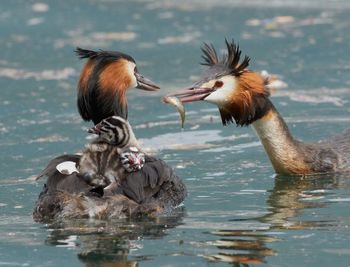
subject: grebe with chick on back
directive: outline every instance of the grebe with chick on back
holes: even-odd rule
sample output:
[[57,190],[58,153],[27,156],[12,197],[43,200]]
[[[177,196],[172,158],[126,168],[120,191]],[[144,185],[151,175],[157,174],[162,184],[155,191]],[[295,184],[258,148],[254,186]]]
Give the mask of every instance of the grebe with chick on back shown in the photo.
[[[100,179],[95,179],[100,172],[90,175],[85,175],[93,166],[89,167],[81,173],[75,171],[86,158],[83,153],[58,156],[50,161],[45,169],[38,175],[38,179],[45,176],[47,180],[39,196],[34,209],[33,216],[36,221],[44,221],[69,218],[78,218],[93,217],[103,219],[130,216],[154,216],[171,211],[183,202],[187,194],[186,188],[183,182],[174,172],[170,166],[160,159],[150,156],[145,157],[141,167],[136,171],[126,172],[116,188],[119,190],[105,190],[113,181],[114,177],[105,179],[104,175],[100,175]],[[140,74],[137,68],[135,60],[130,56],[120,52],[95,51],[77,48],[76,52],[80,58],[88,58],[82,70],[78,84],[78,91],[77,104],[80,115],[85,121],[93,121],[95,125],[101,122],[106,127],[106,120],[112,116],[120,116],[119,122],[123,120],[123,127],[110,128],[112,135],[118,133],[130,137],[130,131],[122,133],[123,129],[132,129],[127,121],[128,111],[126,92],[130,89],[135,87],[143,90],[152,91],[160,89],[157,85]],[[99,155],[98,170],[107,164],[108,158],[101,156],[98,151],[91,152],[92,157]],[[97,133],[104,128],[97,125],[93,129]],[[140,158],[140,154],[135,153],[136,158]],[[109,144],[105,142],[106,147],[111,148]],[[103,182],[97,187],[99,181]]]

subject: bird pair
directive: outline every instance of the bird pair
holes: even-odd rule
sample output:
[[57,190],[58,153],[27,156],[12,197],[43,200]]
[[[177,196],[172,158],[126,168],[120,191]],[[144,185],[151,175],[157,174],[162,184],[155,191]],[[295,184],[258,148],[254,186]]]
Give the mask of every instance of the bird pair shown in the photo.
[[[276,173],[287,175],[307,175],[319,173],[344,172],[350,172],[350,129],[346,130],[341,134],[317,143],[304,143],[294,138],[290,132],[285,122],[269,98],[271,90],[275,85],[270,77],[248,69],[250,58],[246,56],[242,61],[240,46],[226,40],[226,47],[227,51],[220,59],[213,45],[204,44],[202,48],[204,62],[202,64],[209,67],[198,81],[188,88],[168,95],[170,97],[177,97],[183,103],[197,101],[205,101],[217,105],[224,125],[235,122],[237,126],[253,126],[265,149]],[[81,74],[78,86],[78,108],[83,120],[92,120],[95,124],[115,114],[127,119],[127,104],[126,93],[129,88],[136,87],[147,90],[157,90],[158,86],[139,74],[135,62],[130,56],[117,52],[93,51],[77,49],[79,56],[88,60]],[[163,161],[157,159],[149,160],[146,156],[145,164],[141,171],[130,173],[120,187],[125,195],[138,200],[138,205],[125,204],[111,199],[103,199],[102,203],[110,208],[101,209],[101,199],[92,202],[107,214],[117,215],[119,212],[112,212],[113,208],[120,210],[119,214],[126,214],[125,210],[129,210],[129,214],[141,210],[147,213],[152,210],[150,206],[161,212],[172,208],[182,202],[186,195],[186,190],[183,183]],[[78,163],[81,156],[67,155],[52,160],[42,174],[48,176],[48,181],[40,196],[34,213],[39,219],[45,217],[61,217],[66,207],[77,206],[69,205],[70,200],[65,201],[64,197],[58,198],[63,204],[58,206],[52,205],[53,200],[59,195],[51,192],[61,192],[68,193],[67,199],[73,198],[79,192],[84,193],[84,198],[89,198],[90,188],[75,176],[70,175],[63,177],[56,169],[57,164],[67,159]],[[67,213],[74,217],[74,207]],[[81,213],[86,216],[86,207],[85,207]],[[133,178],[137,174],[139,178]],[[150,166],[154,167],[152,172]]]
[[[287,125],[269,98],[271,89],[281,85],[264,72],[260,73],[248,69],[250,59],[247,55],[241,61],[241,49],[234,41],[225,41],[227,51],[220,59],[213,45],[204,44],[202,48],[204,62],[201,64],[208,67],[200,79],[188,88],[168,95],[168,97],[177,97],[181,103],[200,101],[205,101],[214,104],[218,107],[223,125],[234,123],[238,126],[247,126],[252,125],[261,141],[276,173],[286,175],[307,175],[320,173],[343,172],[350,172],[350,128],[338,135],[316,143],[304,143],[294,138],[289,130]],[[124,79],[134,81],[128,85],[142,87],[143,83],[139,81],[137,69],[133,60],[127,62],[130,71],[134,67],[134,74],[117,76]],[[89,75],[82,75],[80,81],[80,88],[89,88],[89,93],[98,91],[92,90],[90,85],[99,84],[105,84],[106,79],[101,78],[99,83],[92,82],[88,83],[86,77]],[[78,105],[84,119],[95,119],[85,111],[87,106],[81,105],[78,97]],[[126,101],[125,93],[120,93],[118,107],[125,110]],[[156,86],[152,83],[146,88],[154,90]],[[99,99],[103,99],[102,95],[98,95]],[[100,52],[101,56],[107,52]],[[122,63],[113,63],[118,66]],[[120,69],[117,73],[123,73]],[[86,64],[90,66],[95,64]],[[84,89],[79,91],[84,92]]]

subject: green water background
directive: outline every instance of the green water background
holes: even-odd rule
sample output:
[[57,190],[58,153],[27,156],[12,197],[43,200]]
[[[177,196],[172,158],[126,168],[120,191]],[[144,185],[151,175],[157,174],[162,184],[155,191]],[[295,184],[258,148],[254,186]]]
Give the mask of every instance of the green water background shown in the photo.
[[[131,266],[137,262],[141,266],[245,266],[249,265],[274,266],[349,266],[350,248],[349,175],[334,175],[305,179],[276,176],[252,128],[222,127],[217,109],[208,103],[194,103],[187,106],[187,119],[185,130],[181,132],[178,115],[173,107],[160,104],[160,97],[171,91],[192,84],[204,69],[200,65],[200,47],[204,41],[211,42],[219,49],[224,47],[224,38],[234,38],[251,58],[251,69],[268,71],[280,75],[289,87],[273,93],[272,100],[288,123],[293,134],[302,140],[316,141],[349,127],[350,117],[350,46],[350,4],[346,1],[212,1],[124,1],[102,0],[46,1],[40,4],[34,1],[4,0],[0,3],[0,202],[0,266],[120,266]],[[77,59],[73,52],[76,46],[99,49],[119,50],[130,54],[136,59],[140,72],[162,85],[160,93],[149,93],[133,90],[128,93],[130,119],[138,138],[172,166],[185,181],[189,194],[182,211],[169,218],[139,222],[122,220],[110,222],[86,220],[54,225],[45,225],[34,223],[31,216],[32,209],[44,182],[33,179],[53,156],[80,151],[86,142],[86,129],[91,125],[81,121],[76,108],[76,83],[83,62]]]

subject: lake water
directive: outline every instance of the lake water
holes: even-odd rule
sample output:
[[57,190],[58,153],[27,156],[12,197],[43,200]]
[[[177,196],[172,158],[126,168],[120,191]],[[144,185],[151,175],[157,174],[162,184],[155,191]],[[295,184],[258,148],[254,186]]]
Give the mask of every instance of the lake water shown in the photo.
[[[276,177],[267,157],[252,128],[222,127],[216,107],[205,103],[187,104],[187,120],[184,132],[180,128],[179,117],[174,108],[160,103],[160,96],[192,83],[203,69],[200,65],[200,47],[203,41],[211,42],[223,49],[224,38],[233,38],[239,42],[243,52],[252,58],[251,69],[280,74],[289,87],[273,93],[272,100],[288,123],[293,134],[302,140],[317,141],[350,126],[350,3],[344,0],[228,1],[151,1],[75,0],[38,2],[33,1],[3,0],[0,4],[0,208],[0,266],[248,266],[350,266],[350,175],[334,175],[306,178]],[[131,54],[136,59],[140,72],[162,85],[160,93],[148,93],[136,90],[129,91],[130,121],[145,147],[150,147],[169,163],[184,180],[190,192],[183,208],[170,217],[162,217],[154,221],[108,221],[82,220],[50,225],[36,224],[31,217],[32,209],[44,182],[33,179],[53,157],[65,153],[73,153],[82,149],[87,140],[86,129],[91,125],[81,121],[76,108],[76,83],[83,62],[77,59],[73,52],[76,46],[99,49],[119,50]]]

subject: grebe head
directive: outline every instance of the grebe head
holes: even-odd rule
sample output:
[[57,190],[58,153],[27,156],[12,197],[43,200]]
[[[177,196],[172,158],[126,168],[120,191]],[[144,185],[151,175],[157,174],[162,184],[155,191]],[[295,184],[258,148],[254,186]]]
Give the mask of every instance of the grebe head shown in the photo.
[[87,131],[93,134],[99,135],[99,140],[106,143],[122,148],[135,143],[136,138],[129,122],[121,117],[117,116],[112,116],[103,120]]
[[188,88],[181,90],[169,96],[178,96],[181,102],[190,102],[203,100],[217,105],[224,125],[235,121],[237,125],[241,126],[248,125],[263,116],[269,108],[267,99],[269,92],[266,86],[264,78],[259,74],[251,71],[247,69],[250,59],[247,55],[241,62],[241,50],[233,41],[229,42],[225,40],[227,49],[227,53],[219,59],[216,51],[213,45],[204,44],[202,48],[204,62],[201,64],[209,67],[203,74],[201,79]]
[[131,88],[136,88],[149,91],[154,91],[160,89],[157,85],[140,74],[137,68],[135,60],[130,56],[121,52],[107,51],[95,51],[78,48],[75,51],[79,57],[88,59],[81,72],[80,78],[77,86],[78,94],[77,104],[80,114],[84,120],[88,121],[92,120],[95,124],[110,116],[117,115],[127,119],[127,103],[126,92]]

